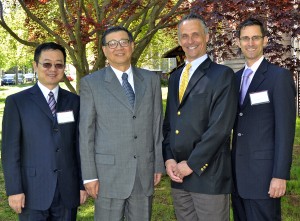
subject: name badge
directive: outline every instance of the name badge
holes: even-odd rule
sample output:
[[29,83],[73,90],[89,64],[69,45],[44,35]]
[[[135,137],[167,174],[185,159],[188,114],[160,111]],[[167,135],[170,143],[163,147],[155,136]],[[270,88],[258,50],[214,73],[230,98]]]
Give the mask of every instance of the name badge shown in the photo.
[[71,110],[72,111],[59,112],[55,115],[57,115],[57,120],[58,124],[70,123],[75,121],[73,111]]
[[260,91],[262,92],[249,93],[250,97],[251,105],[255,105],[267,103],[271,103],[270,102],[268,94],[268,91]]

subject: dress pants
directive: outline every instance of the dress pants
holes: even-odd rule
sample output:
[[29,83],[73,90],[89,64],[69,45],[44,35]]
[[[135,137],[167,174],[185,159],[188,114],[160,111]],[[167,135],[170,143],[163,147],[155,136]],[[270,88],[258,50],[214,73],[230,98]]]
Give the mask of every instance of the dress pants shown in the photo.
[[236,194],[232,194],[232,205],[233,211],[234,221],[254,221],[258,220],[269,221],[281,221],[281,205],[280,198],[260,199],[259,200],[255,199],[256,200],[250,199],[244,199],[240,197],[240,196]]
[[229,194],[212,195],[206,194],[197,193],[185,191],[186,190],[172,188],[171,191],[176,217],[178,221],[229,221],[229,206],[230,208],[229,199]]
[[52,204],[48,210],[35,210],[27,208],[25,203],[25,208],[23,209],[21,214],[19,214],[19,220],[22,221],[76,221],[77,208],[69,209],[65,208],[65,207],[62,202],[59,191],[57,186],[56,188]]
[[[133,189],[131,195],[126,199],[104,198],[99,195],[95,202],[95,210],[94,221],[120,221],[124,220],[129,221],[150,221],[151,217],[152,203],[152,196],[147,197],[144,193],[141,184],[139,177],[137,172]],[[100,189],[101,187],[101,180],[100,182]]]

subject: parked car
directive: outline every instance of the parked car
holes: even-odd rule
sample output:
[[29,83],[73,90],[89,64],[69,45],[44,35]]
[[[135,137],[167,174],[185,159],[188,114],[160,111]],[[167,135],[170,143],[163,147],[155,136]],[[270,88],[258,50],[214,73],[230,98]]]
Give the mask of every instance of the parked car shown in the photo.
[[1,82],[1,86],[6,85],[15,85],[16,83],[16,75],[14,74],[5,74],[2,79]]
[[23,74],[19,73],[18,76],[18,84],[22,84],[26,82],[24,82],[24,78]]
[[32,73],[28,73],[23,75],[24,77],[24,81],[25,83],[30,82],[34,82],[34,74]]

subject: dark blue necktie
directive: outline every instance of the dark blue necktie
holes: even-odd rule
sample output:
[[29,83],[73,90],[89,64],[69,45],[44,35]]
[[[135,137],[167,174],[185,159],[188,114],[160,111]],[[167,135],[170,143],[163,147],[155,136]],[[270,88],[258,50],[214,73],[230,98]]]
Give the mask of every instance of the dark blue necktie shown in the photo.
[[49,96],[48,103],[50,109],[52,113],[53,117],[55,117],[56,111],[56,103],[53,92],[51,90],[48,95]]
[[122,83],[123,88],[124,88],[126,95],[128,98],[129,102],[133,109],[135,100],[135,95],[133,90],[129,82],[128,81],[128,77],[127,73],[123,73],[122,78],[123,82]]

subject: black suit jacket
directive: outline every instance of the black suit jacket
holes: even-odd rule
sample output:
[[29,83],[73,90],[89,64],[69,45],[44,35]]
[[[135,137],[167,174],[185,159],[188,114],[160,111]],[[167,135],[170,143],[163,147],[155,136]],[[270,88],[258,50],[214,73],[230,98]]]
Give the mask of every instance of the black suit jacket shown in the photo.
[[[271,179],[273,178],[289,179],[290,170],[292,159],[292,151],[295,129],[295,120],[296,116],[295,99],[296,92],[294,83],[291,73],[287,70],[274,65],[264,59],[255,74],[250,85],[244,101],[243,105],[238,108],[234,129],[233,148],[232,152],[233,162],[233,172],[235,179],[235,187],[241,197],[247,199],[265,199],[269,198],[268,192]],[[269,102],[263,102],[252,106],[249,94],[267,91]],[[244,69],[237,72],[237,85],[240,85],[241,77]]]
[[25,207],[37,210],[45,210],[49,208],[52,202],[57,183],[64,205],[68,208],[73,208],[79,205],[80,180],[78,141],[78,128],[79,98],[78,96],[60,88],[59,91],[57,105],[57,112],[68,111],[73,111],[75,122],[62,124],[58,124],[53,117],[46,100],[38,86],[37,85],[13,95],[7,97],[4,111],[2,133],[2,161],[7,195],[12,195],[21,193],[25,193]]
[[208,58],[196,70],[190,80],[181,103],[179,104],[178,96],[179,82],[180,77],[183,68],[178,69],[170,76],[166,112],[163,129],[164,135],[163,148],[164,160],[174,159],[178,162],[185,160],[193,172],[190,176],[185,177],[182,184],[172,182],[172,188],[181,188],[188,191],[210,194],[215,194],[230,193],[232,186],[231,164],[230,149],[230,135],[233,125],[237,107],[237,97],[235,80],[233,71],[228,67],[214,63]]

